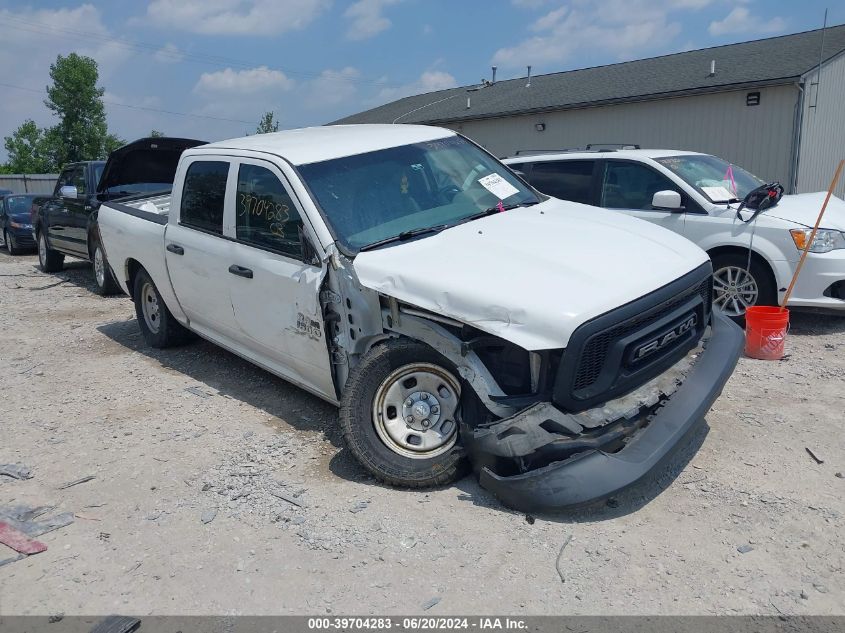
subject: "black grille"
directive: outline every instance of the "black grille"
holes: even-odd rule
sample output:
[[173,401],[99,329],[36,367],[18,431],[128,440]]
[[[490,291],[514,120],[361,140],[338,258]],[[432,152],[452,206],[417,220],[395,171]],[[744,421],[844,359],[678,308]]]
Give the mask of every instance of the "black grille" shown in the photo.
[[557,371],[553,399],[561,407],[571,411],[581,411],[631,391],[667,369],[695,346],[709,323],[712,297],[712,267],[708,262],[687,275],[652,293],[585,323],[573,332]]
[[624,337],[657,321],[677,308],[697,293],[702,297],[708,313],[711,300],[712,277],[708,277],[699,284],[660,306],[649,314],[640,316],[595,335],[589,339],[581,354],[573,386],[574,391],[582,390],[594,384],[603,370],[609,348],[612,342]]

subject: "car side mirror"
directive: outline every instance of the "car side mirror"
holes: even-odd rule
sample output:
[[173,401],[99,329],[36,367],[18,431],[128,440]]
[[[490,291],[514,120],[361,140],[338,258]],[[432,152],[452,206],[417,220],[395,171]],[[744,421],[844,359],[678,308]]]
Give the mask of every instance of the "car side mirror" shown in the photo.
[[654,194],[652,202],[652,208],[658,210],[679,211],[685,209],[682,205],[681,195],[677,191],[666,190],[664,191],[659,191]]
[[74,200],[78,198],[78,191],[76,187],[71,185],[65,185],[60,188],[60,197],[67,199],[72,199]]

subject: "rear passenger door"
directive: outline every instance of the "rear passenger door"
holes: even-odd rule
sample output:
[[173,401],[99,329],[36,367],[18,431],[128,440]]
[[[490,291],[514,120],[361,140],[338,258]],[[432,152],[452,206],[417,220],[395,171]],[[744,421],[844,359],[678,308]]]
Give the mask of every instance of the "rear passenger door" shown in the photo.
[[227,195],[227,186],[235,169],[228,159],[204,156],[195,158],[187,164],[179,205],[178,223],[168,223],[165,235],[165,255],[170,280],[181,307],[191,322],[193,328],[215,340],[237,338],[238,332],[228,288],[228,268],[233,256],[233,242],[224,236],[224,218],[233,212],[234,190],[230,186],[231,195]]
[[242,340],[266,367],[311,390],[333,399],[335,394],[319,296],[324,271],[319,263],[311,261],[305,244],[307,228],[303,221],[303,213],[284,174],[270,161],[242,158],[237,166],[232,258],[226,277],[237,324],[242,334]]
[[[596,193],[594,183],[595,160],[567,160],[532,163],[525,172],[530,183],[538,190],[547,195],[564,200],[594,205],[596,204]],[[522,167],[515,164],[515,168]]]
[[646,164],[634,161],[609,159],[602,162],[599,174],[600,183],[599,192],[599,206],[609,209],[619,210],[627,214],[659,225],[683,235],[685,228],[685,210],[659,210],[652,208],[653,195],[659,191],[673,190],[681,194],[682,205],[689,205],[691,202],[682,189],[665,176]]

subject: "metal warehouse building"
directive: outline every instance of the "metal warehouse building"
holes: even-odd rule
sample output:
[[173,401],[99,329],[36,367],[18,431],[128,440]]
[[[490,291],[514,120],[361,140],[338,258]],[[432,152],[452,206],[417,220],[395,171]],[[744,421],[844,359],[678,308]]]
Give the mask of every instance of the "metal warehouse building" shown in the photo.
[[[691,150],[715,154],[746,168],[765,180],[778,180],[791,192],[827,190],[837,162],[845,156],[845,24],[830,28],[616,64],[450,89],[404,98],[334,123],[421,123],[449,127],[475,140],[500,157],[521,150],[565,149],[604,143],[636,144],[650,148]],[[845,196],[845,179],[837,187],[837,194]]]

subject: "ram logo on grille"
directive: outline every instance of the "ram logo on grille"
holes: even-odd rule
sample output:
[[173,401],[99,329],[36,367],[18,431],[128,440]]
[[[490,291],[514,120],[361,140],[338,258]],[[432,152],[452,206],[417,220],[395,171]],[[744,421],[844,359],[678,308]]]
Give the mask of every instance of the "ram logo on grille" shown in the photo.
[[633,360],[638,361],[646,357],[663,349],[681,337],[696,326],[697,322],[697,317],[694,313],[678,325],[668,331],[640,346],[636,349],[633,355]]

